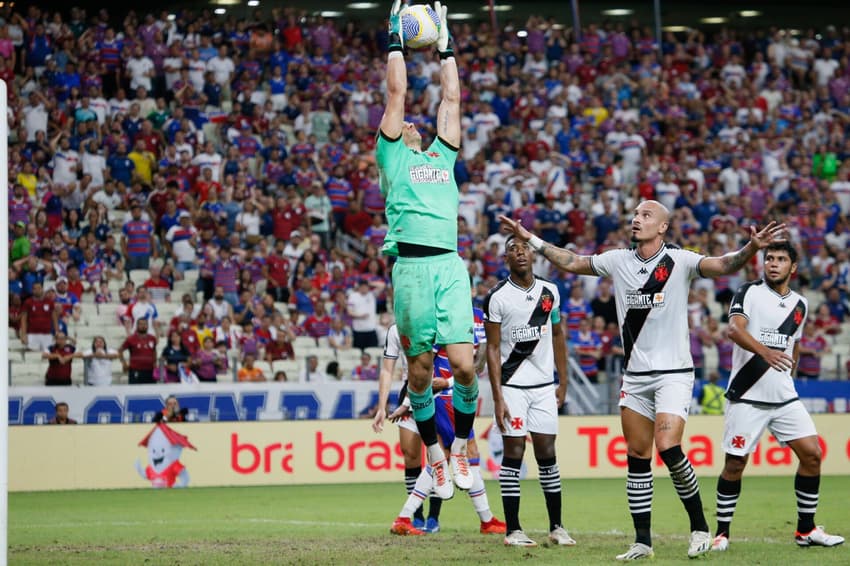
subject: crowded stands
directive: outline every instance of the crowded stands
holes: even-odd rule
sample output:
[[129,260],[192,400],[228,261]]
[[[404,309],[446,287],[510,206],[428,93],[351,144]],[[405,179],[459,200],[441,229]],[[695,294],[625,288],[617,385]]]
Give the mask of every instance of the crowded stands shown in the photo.
[[[384,104],[385,27],[304,15],[293,8],[254,11],[246,19],[201,12],[121,13],[49,12],[30,5],[23,14],[7,6],[0,9],[0,77],[8,83],[10,264],[13,385],[288,380],[376,379],[383,337],[392,320],[391,266],[379,252],[387,227],[373,151]],[[675,211],[670,238],[683,247],[717,255],[740,247],[752,224],[785,221],[802,258],[793,284],[809,297],[811,308],[799,371],[808,379],[845,379],[850,368],[846,335],[850,316],[850,31],[831,28],[794,35],[782,30],[665,33],[661,45],[637,22],[603,22],[583,28],[580,40],[556,21],[532,17],[520,27],[507,25],[495,35],[488,24],[453,24],[463,91],[463,143],[455,174],[460,189],[459,252],[467,262],[477,304],[505,272],[497,215],[518,217],[547,241],[588,253],[629,245],[629,218],[638,199],[655,198]],[[573,355],[591,381],[615,378],[621,349],[609,282],[554,273],[541,261],[536,272],[559,284]],[[754,264],[736,276],[696,282],[692,291],[691,342],[699,377],[728,377],[732,354],[723,316],[735,289],[758,272]],[[433,52],[408,54],[408,120],[432,139],[439,95],[439,61]]]

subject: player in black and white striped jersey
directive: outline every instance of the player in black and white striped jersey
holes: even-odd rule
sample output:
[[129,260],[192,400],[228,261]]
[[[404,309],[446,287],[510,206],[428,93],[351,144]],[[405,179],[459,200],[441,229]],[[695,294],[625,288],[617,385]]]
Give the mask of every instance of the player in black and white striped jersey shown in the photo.
[[[511,546],[537,546],[535,542],[525,535],[519,521],[520,491],[519,477],[525,450],[526,438],[530,432],[539,469],[539,479],[546,503],[549,522],[549,541],[557,545],[571,546],[576,544],[562,525],[561,507],[562,503],[560,472],[557,463],[555,448],[558,429],[558,407],[564,404],[567,384],[567,348],[559,309],[560,299],[557,285],[533,275],[532,268],[534,254],[527,242],[512,236],[505,243],[505,258],[511,274],[488,293],[483,306],[487,346],[488,370],[494,402],[494,418],[505,444],[499,479],[506,524],[505,544]],[[555,367],[559,377],[558,388],[554,384]]]
[[610,276],[613,280],[618,319],[625,352],[623,385],[620,396],[621,422],[628,449],[627,495],[636,533],[635,542],[627,552],[617,556],[618,560],[629,561],[653,556],[650,529],[653,485],[651,463],[653,444],[657,447],[690,518],[689,557],[695,557],[710,551],[712,539],[703,511],[697,481],[692,467],[681,446],[694,380],[693,365],[688,342],[687,299],[691,281],[697,277],[716,277],[737,272],[762,249],[780,238],[785,226],[772,223],[760,231],[750,227],[750,241],[741,250],[719,257],[707,257],[665,244],[664,237],[669,227],[670,211],[657,201],[643,201],[636,207],[631,224],[634,250],[613,250],[591,256],[582,256],[546,243],[516,222],[504,216],[499,218],[505,229],[525,241],[560,269],[580,275]]
[[732,371],[726,394],[729,401],[726,409],[723,445],[726,454],[724,468],[717,482],[717,530],[712,546],[713,551],[728,550],[730,526],[741,490],[741,479],[749,457],[767,428],[779,442],[789,445],[800,460],[794,483],[798,512],[795,540],[799,546],[835,546],[844,543],[844,537],[828,534],[813,522],[818,502],[822,455],[814,422],[797,394],[791,373],[799,358],[799,345],[808,312],[807,299],[789,288],[789,281],[797,266],[797,251],[786,241],[767,246],[764,255],[764,278],[743,285],[734,296],[729,314],[729,335],[734,344]]

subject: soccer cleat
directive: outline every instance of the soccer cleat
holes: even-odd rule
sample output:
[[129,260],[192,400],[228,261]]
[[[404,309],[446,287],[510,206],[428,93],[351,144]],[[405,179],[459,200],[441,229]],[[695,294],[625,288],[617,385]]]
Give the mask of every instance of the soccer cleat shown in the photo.
[[712,538],[709,532],[703,531],[692,531],[689,539],[688,558],[695,558],[704,554],[710,551],[712,547]]
[[831,547],[840,545],[846,540],[842,537],[837,535],[831,535],[826,533],[823,526],[817,526],[811,532],[802,535],[799,531],[795,533],[795,539],[797,544],[802,547],[817,546]]
[[425,534],[423,531],[413,526],[410,518],[404,517],[397,517],[389,531],[393,534],[404,536],[409,535],[421,535]]
[[548,538],[551,543],[561,546],[575,546],[576,542],[562,526],[558,526],[549,533]]
[[522,530],[515,530],[507,535],[504,540],[504,544],[508,546],[536,547],[537,543],[526,536]]
[[726,535],[721,534],[716,536],[713,540],[711,548],[711,552],[722,552],[728,550],[729,545],[729,541]]
[[633,543],[627,552],[616,556],[616,560],[621,561],[632,561],[642,559],[654,559],[654,552],[651,547],[641,543]]
[[494,516],[488,521],[480,523],[480,534],[506,534],[506,524],[498,519]]
[[465,491],[467,491],[472,488],[473,480],[472,475],[469,467],[469,463],[466,454],[451,454],[450,457],[451,468],[454,482],[458,489]]
[[443,459],[431,465],[431,472],[433,480],[433,490],[437,497],[446,500],[451,499],[454,495],[454,485],[449,476],[449,465],[447,459]]
[[434,517],[428,517],[426,521],[425,526],[423,529],[424,532],[430,534],[435,534],[440,531],[440,527],[438,519]]
[[414,517],[412,521],[412,523],[413,527],[418,529],[423,530],[425,526],[425,519],[423,518]]

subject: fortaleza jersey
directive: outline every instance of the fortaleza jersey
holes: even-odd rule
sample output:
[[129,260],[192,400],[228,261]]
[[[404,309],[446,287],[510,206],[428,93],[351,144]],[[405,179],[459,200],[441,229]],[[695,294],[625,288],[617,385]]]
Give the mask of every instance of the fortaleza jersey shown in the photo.
[[[445,345],[435,345],[433,349],[434,353],[433,372],[433,377],[448,379],[453,378],[453,374],[446,350]],[[478,308],[473,308],[473,347],[475,355],[482,344],[486,344],[486,334],[484,328],[484,315],[482,310]],[[451,396],[453,388],[452,386],[437,393],[438,395]]]
[[532,287],[525,289],[515,284],[509,277],[498,284],[488,293],[483,305],[484,318],[485,322],[500,324],[502,376],[501,385],[522,388],[538,387],[554,384],[554,356],[551,325],[560,323],[560,299],[557,287],[554,283],[535,276]]
[[693,369],[689,338],[688,317],[688,297],[691,280],[700,276],[699,265],[704,256],[663,243],[661,247],[652,257],[644,259],[633,249],[610,250],[590,257],[591,265],[595,275],[612,277],[624,354],[623,369],[630,375],[652,375],[689,371]]
[[385,199],[388,228],[382,251],[386,255],[398,255],[398,242],[428,246],[453,251],[457,250],[457,222],[459,202],[458,190],[454,177],[454,166],[458,149],[452,147],[438,137],[425,151],[419,152],[408,148],[401,139],[391,140],[379,133],[376,149],[376,159],[379,170],[381,192]]
[[[792,357],[795,344],[801,339],[808,310],[807,299],[792,290],[781,296],[762,280],[747,283],[740,287],[733,299],[728,316],[744,316],[747,320],[747,331],[760,343],[770,348],[783,351]],[[730,400],[756,403],[782,405],[798,398],[790,370],[782,372],[772,369],[763,358],[735,344],[733,348],[733,361],[731,375],[726,394]]]
[[400,360],[402,371],[401,377],[403,382],[406,383],[408,379],[408,364],[407,359],[403,352],[398,331],[396,324],[392,324],[387,331],[386,341],[383,356],[384,358],[391,359]]

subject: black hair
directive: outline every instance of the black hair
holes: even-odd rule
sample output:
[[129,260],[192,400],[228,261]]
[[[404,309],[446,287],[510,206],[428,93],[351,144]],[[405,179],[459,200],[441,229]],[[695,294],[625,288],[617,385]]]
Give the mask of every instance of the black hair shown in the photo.
[[797,249],[788,241],[781,241],[773,242],[764,249],[764,257],[765,259],[769,251],[785,251],[788,255],[792,264],[797,263],[798,261],[798,254]]

